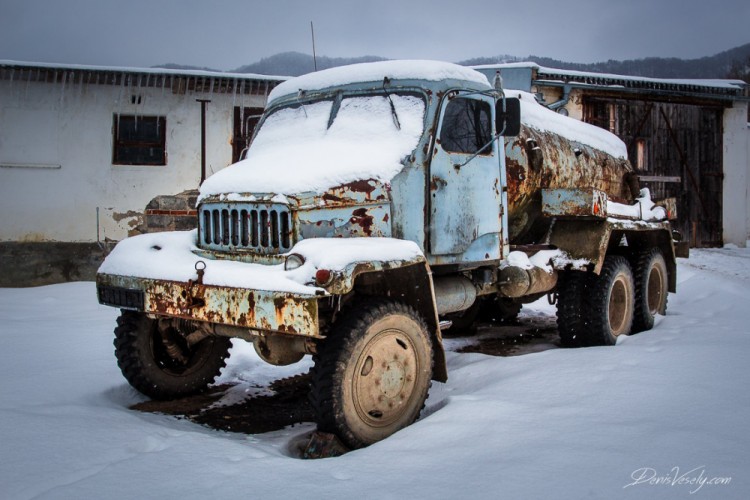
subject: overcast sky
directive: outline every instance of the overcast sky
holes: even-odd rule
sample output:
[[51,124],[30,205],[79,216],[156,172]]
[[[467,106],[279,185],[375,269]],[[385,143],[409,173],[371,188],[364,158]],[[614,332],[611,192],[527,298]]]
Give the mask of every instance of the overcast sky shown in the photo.
[[750,42],[750,0],[432,0],[213,0],[0,0],[0,59],[98,65],[146,67],[168,62],[230,70],[286,50],[311,54],[310,21],[314,22],[317,54],[335,57],[374,55],[396,59],[436,59],[456,62],[467,58],[505,54],[517,56],[540,55],[573,62],[595,62],[610,59],[627,59],[653,56],[691,58],[707,56]]

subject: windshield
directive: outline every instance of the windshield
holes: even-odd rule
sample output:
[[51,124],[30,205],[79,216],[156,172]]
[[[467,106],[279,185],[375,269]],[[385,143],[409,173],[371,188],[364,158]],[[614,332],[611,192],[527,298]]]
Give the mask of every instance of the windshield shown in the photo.
[[415,95],[383,95],[344,97],[340,103],[330,100],[301,104],[279,109],[266,118],[254,139],[245,159],[207,179],[201,189],[202,196],[232,192],[279,193],[290,194],[308,191],[322,192],[332,187],[361,179],[376,179],[388,183],[403,167],[401,161],[415,149],[423,132],[425,104],[423,99]]

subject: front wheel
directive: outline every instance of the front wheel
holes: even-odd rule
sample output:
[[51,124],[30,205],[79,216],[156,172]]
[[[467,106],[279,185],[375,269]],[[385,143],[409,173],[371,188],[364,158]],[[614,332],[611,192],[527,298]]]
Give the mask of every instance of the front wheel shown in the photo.
[[427,397],[432,375],[432,345],[426,324],[414,309],[397,302],[373,300],[351,309],[334,325],[326,339],[319,347],[314,361],[311,401],[316,412],[319,430],[336,434],[344,443],[353,448],[363,447],[383,439],[412,423],[417,419]]
[[153,399],[165,400],[188,396],[201,392],[207,388],[225,365],[231,343],[230,339],[222,337],[207,337],[191,347],[179,332],[173,328],[160,331],[157,321],[150,319],[143,314],[124,310],[117,321],[114,344],[118,364],[124,376],[135,389]]

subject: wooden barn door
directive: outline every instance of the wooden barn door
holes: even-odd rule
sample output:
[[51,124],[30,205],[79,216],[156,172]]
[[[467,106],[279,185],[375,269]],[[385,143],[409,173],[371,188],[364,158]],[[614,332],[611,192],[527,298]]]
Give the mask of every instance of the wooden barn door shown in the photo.
[[597,97],[584,98],[584,120],[609,130],[619,136],[628,147],[629,158],[640,178],[642,187],[649,187],[654,198],[673,197],[677,199],[679,219],[675,225],[692,247],[722,246],[722,195],[723,173],[722,130],[723,108],[715,106],[627,100]]

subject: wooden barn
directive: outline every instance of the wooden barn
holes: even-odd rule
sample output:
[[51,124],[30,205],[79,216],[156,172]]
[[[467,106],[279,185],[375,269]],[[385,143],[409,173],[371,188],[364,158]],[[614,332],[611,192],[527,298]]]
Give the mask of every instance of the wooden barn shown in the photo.
[[621,138],[628,147],[629,159],[636,169],[642,186],[649,187],[655,197],[675,197],[678,201],[678,229],[692,247],[715,247],[730,243],[744,247],[750,233],[750,204],[748,200],[750,146],[748,124],[748,87],[743,81],[725,80],[668,80],[570,71],[541,67],[532,63],[519,63],[476,67],[492,80],[499,70],[506,87],[535,93],[540,101],[556,111],[609,130]]

